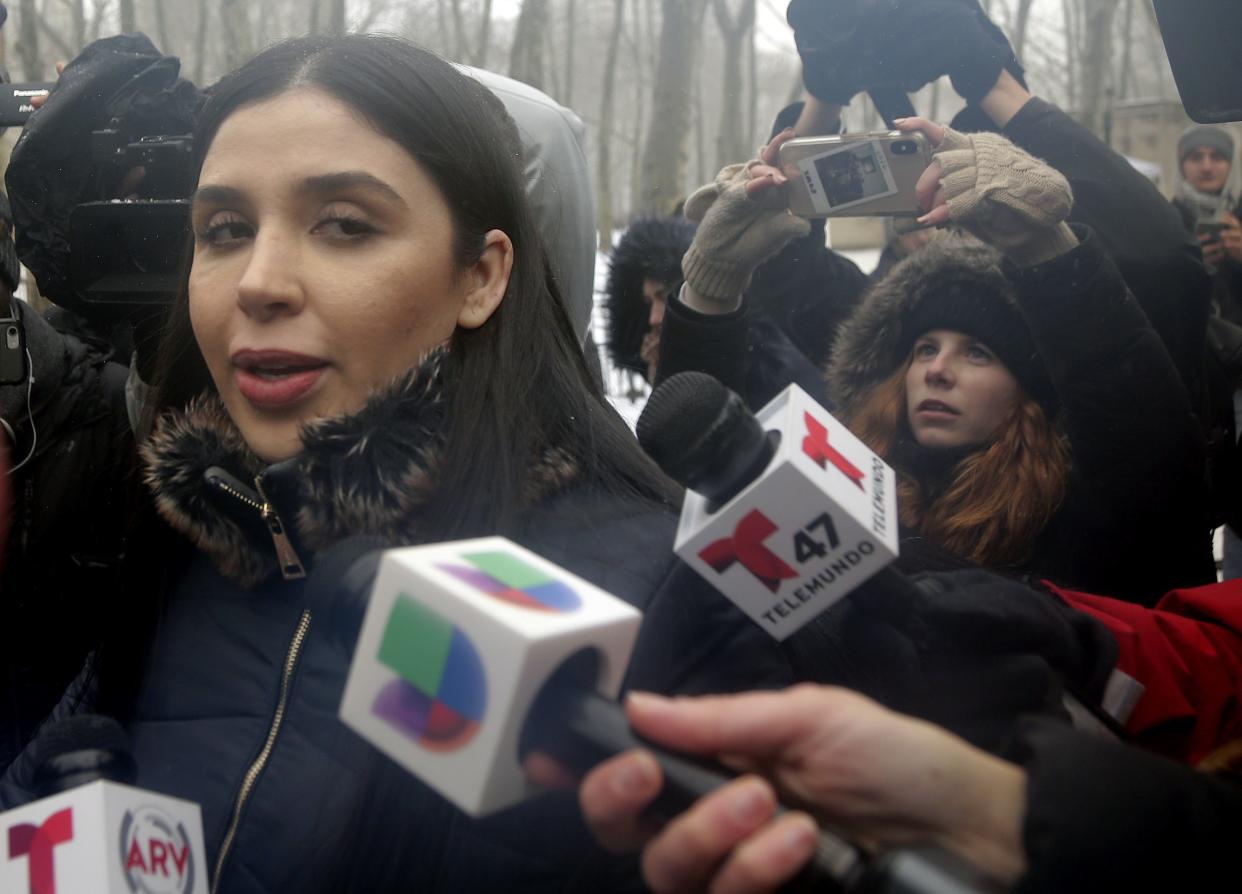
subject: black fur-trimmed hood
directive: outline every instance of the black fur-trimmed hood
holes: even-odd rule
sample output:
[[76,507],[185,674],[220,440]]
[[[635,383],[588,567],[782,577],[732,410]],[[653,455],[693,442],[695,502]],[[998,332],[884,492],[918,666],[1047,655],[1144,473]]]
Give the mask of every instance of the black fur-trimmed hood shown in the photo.
[[906,358],[906,348],[912,336],[906,324],[925,297],[950,287],[966,287],[1002,299],[1020,313],[1014,289],[1002,270],[1001,253],[969,235],[959,232],[949,232],[938,236],[923,248],[895,265],[885,278],[874,285],[857,309],[839,330],[827,372],[828,389],[831,399],[840,407],[852,406],[892,373]]
[[[259,477],[306,562],[345,537],[363,534],[378,536],[394,544],[420,543],[434,536],[434,524],[421,515],[435,489],[443,451],[446,406],[443,383],[443,352],[437,352],[371,398],[358,413],[314,422],[302,429],[303,451],[293,458],[269,467],[248,448],[217,395],[204,393],[183,411],[165,415],[141,449],[146,482],[153,492],[159,514],[212,560],[221,573],[245,586],[253,586],[278,570],[272,539],[256,510],[210,486],[205,475],[210,467],[221,467],[250,488]],[[529,475],[527,496],[533,503],[564,489],[577,478],[577,466],[564,452],[550,446],[537,457]]]
[[640,217],[632,222],[613,250],[610,260],[604,303],[607,326],[606,346],[613,363],[623,368],[646,374],[648,366],[639,354],[648,328],[649,311],[642,297],[643,280],[649,278],[671,285],[682,282],[681,260],[693,240],[696,229],[695,223],[682,218],[660,217]]

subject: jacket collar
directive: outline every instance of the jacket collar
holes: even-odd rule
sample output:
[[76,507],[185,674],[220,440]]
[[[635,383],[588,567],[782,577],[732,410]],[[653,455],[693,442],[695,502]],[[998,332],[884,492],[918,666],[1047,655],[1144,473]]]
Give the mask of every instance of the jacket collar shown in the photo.
[[[212,560],[222,574],[249,588],[279,570],[272,535],[258,508],[212,485],[209,470],[221,469],[274,509],[303,561],[310,561],[344,537],[367,534],[401,545],[434,539],[434,525],[428,525],[422,511],[433,495],[442,456],[446,405],[443,382],[444,352],[438,352],[373,396],[358,413],[311,423],[302,429],[303,452],[288,460],[267,466],[249,449],[215,392],[202,394],[181,411],[165,414],[141,450],[147,484],[153,490],[159,514]],[[566,488],[576,477],[576,465],[562,452],[549,447],[538,456],[530,480],[538,483],[531,495],[536,502]]]

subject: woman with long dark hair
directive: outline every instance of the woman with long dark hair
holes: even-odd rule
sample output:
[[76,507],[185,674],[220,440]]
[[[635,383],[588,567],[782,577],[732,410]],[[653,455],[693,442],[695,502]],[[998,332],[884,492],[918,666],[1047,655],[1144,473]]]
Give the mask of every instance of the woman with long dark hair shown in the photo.
[[[574,881],[591,890],[630,878],[592,852],[570,802],[546,797],[482,823],[472,822],[386,762],[336,719],[346,664],[305,603],[302,579],[326,550],[349,535],[372,534],[399,545],[503,533],[645,610],[647,616],[626,683],[676,692],[786,683],[789,668],[773,643],[671,558],[673,489],[643,454],[590,379],[522,193],[517,133],[494,96],[442,60],[395,39],[354,35],[289,41],[265,51],[213,88],[198,124],[199,175],[192,216],[194,242],[185,295],[170,313],[148,416],[141,471],[151,494],[130,538],[130,604],[117,607],[115,628],[56,714],[93,710],[117,716],[130,734],[141,785],[201,804],[213,891],[563,889]],[[10,769],[2,797],[17,801],[31,769],[30,752]]]

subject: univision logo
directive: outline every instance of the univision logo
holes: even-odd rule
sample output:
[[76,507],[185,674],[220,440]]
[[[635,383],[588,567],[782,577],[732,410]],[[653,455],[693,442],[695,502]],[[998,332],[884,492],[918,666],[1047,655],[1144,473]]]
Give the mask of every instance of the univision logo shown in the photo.
[[461,630],[435,612],[402,593],[397,597],[382,635],[378,659],[399,676],[380,690],[371,712],[426,749],[439,752],[454,751],[467,745],[478,731],[486,709],[487,687],[483,664],[474,646]]
[[440,563],[437,567],[486,594],[510,604],[538,611],[569,613],[576,611],[581,605],[581,598],[570,586],[527,564],[511,553],[498,551],[463,554],[460,557],[474,566],[470,568]]

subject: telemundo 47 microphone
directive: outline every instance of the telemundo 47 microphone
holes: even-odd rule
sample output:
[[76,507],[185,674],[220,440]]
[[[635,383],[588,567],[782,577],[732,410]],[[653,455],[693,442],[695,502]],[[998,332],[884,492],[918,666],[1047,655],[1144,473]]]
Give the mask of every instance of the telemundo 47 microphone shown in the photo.
[[114,720],[96,715],[78,715],[51,724],[37,742],[34,788],[39,800],[0,814],[0,842],[5,858],[0,864],[0,891],[10,894],[203,894],[208,890],[200,808],[197,804],[133,787],[135,769],[124,732]]
[[[651,396],[636,427],[641,445],[666,473],[687,488],[674,548],[681,558],[775,638],[782,641],[847,594],[882,571],[898,556],[898,539],[894,473],[887,464],[795,384],[788,387],[756,415],[732,392],[706,373],[686,372],[667,379]],[[890,587],[909,588],[905,580],[889,570],[881,580]]]
[[[580,774],[623,751],[642,746],[656,757],[666,781],[650,812],[661,820],[671,818],[734,777],[730,771],[711,762],[670,752],[635,736],[615,699],[642,619],[636,609],[522,547],[500,537],[386,550],[381,540],[359,537],[340,543],[320,560],[307,582],[307,600],[322,629],[353,657],[339,712],[342,720],[362,737],[466,813],[478,817],[512,806],[537,792],[520,767],[524,756],[541,750]],[[890,854],[876,860],[845,838],[825,829],[820,835],[815,859],[799,879],[798,890],[964,894],[995,890],[987,880],[948,854]]]

